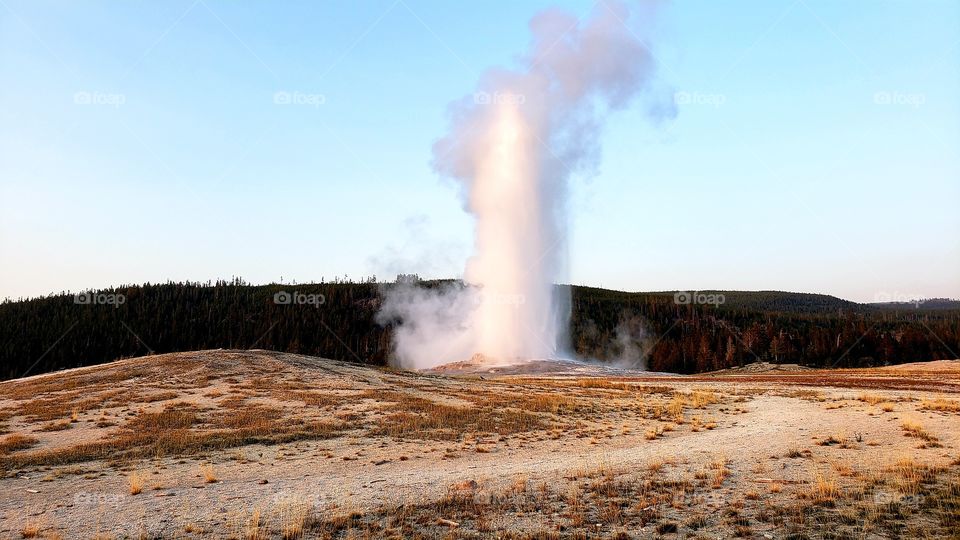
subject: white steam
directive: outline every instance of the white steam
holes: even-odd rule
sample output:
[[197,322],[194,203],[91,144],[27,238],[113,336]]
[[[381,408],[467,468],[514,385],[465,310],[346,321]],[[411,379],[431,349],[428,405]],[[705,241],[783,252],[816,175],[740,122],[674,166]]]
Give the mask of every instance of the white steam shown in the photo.
[[451,104],[452,121],[449,133],[434,145],[434,169],[462,185],[466,208],[476,219],[474,255],[467,261],[462,284],[429,289],[408,285],[392,287],[387,293],[379,320],[396,322],[394,357],[402,367],[423,369],[480,355],[487,362],[506,363],[563,356],[569,317],[569,291],[554,284],[567,281],[567,194],[570,175],[591,170],[597,161],[599,132],[606,111],[623,107],[647,83],[654,63],[625,4],[613,1],[599,1],[588,19],[581,21],[573,15],[552,8],[537,15],[529,22],[533,38],[520,70],[491,69],[482,76],[475,94]]

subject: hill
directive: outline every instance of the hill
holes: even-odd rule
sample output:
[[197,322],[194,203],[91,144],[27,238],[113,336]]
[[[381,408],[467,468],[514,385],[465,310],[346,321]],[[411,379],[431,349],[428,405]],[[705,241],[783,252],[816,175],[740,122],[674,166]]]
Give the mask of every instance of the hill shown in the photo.
[[517,374],[451,377],[401,371],[265,350],[214,350],[153,355],[0,383],[0,538],[331,538],[626,538],[629,531],[663,532],[666,537],[783,537],[819,538],[825,529],[845,538],[898,538],[908,529],[917,538],[947,538],[956,530],[960,464],[952,451],[959,443],[960,365],[939,365],[939,371],[874,369],[672,376],[603,373]]

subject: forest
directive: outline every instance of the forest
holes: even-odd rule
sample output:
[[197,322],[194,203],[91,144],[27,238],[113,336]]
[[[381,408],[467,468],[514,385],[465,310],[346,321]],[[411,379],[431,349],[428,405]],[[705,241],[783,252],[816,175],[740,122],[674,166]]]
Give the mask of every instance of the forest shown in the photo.
[[[66,293],[0,303],[0,378],[9,379],[136,356],[203,349],[271,349],[376,365],[390,363],[393,322],[382,326],[375,320],[385,291],[415,280],[420,287],[438,287],[442,281],[420,282],[415,276],[398,279],[404,283],[338,280],[331,283],[250,285],[239,279],[206,283],[173,283],[124,286],[77,295]],[[576,357],[677,373],[696,373],[761,361],[823,367],[857,367],[951,358],[960,350],[960,303],[949,300],[896,304],[860,304],[824,295],[778,292],[700,291],[698,298],[723,297],[723,303],[677,302],[677,292],[633,293],[570,285],[571,307],[570,348]]]

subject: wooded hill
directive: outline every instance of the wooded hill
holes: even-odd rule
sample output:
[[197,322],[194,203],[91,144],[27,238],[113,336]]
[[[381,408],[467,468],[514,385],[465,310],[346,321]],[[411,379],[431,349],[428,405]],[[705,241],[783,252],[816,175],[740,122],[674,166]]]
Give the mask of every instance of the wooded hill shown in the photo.
[[[343,282],[293,285],[281,284],[253,286],[237,280],[231,282],[147,284],[95,291],[79,298],[70,293],[0,303],[0,378],[6,379],[146,354],[218,348],[278,350],[372,364],[385,364],[390,357],[392,329],[375,323],[383,291],[395,284]],[[579,357],[646,366],[651,370],[690,373],[764,361],[833,367],[860,366],[955,358],[960,347],[960,303],[948,300],[914,304],[859,304],[824,295],[774,292],[700,291],[697,300],[723,295],[723,304],[677,303],[676,292],[632,293],[573,286],[570,346]],[[290,303],[274,301],[281,292],[289,295]],[[420,286],[434,287],[444,283],[433,281]]]

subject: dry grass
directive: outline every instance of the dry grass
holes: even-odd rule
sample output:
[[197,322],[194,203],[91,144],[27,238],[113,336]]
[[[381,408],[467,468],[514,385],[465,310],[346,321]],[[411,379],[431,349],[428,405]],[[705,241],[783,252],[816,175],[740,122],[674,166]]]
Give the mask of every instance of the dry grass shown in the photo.
[[52,432],[65,430],[73,427],[73,423],[70,420],[58,421],[48,423],[38,428],[38,431],[45,432]]
[[40,440],[35,437],[19,434],[12,434],[0,439],[0,456],[27,449],[37,444]]
[[[547,429],[551,426],[546,419],[536,414],[518,408],[504,407],[455,406],[399,392],[375,392],[363,396],[388,402],[384,410],[397,411],[377,418],[377,425],[372,431],[371,435],[382,435],[398,438],[408,438],[442,440],[458,440],[466,433],[507,435]],[[562,401],[552,401],[532,399],[550,409],[561,406]]]
[[37,522],[32,522],[23,526],[20,531],[22,538],[39,538],[41,531],[41,527]]
[[845,432],[840,431],[829,435],[818,442],[817,444],[821,446],[830,446],[837,445],[841,448],[853,448],[853,441],[850,440]]
[[727,466],[730,462],[724,457],[719,457],[710,464],[711,471],[713,471],[712,476],[712,488],[720,488],[730,474],[730,470]]
[[873,394],[866,393],[862,393],[857,397],[858,401],[867,403],[871,405],[876,405],[887,400],[884,396]]
[[281,503],[279,510],[280,530],[281,537],[285,540],[291,540],[303,538],[307,529],[310,525],[310,507],[308,503],[301,501],[285,501]]
[[925,410],[941,412],[956,413],[960,412],[960,401],[942,398],[942,396],[931,400],[926,399],[922,400],[919,408]]
[[928,465],[920,463],[910,456],[906,456],[898,459],[891,465],[884,469],[888,476],[884,480],[890,483],[901,493],[911,495],[915,495],[920,493],[922,485],[933,480],[937,474],[944,470],[939,467],[932,467]]
[[132,472],[127,477],[129,488],[129,493],[132,495],[136,495],[141,493],[145,484],[146,477],[141,474],[137,472]]
[[218,480],[212,465],[210,464],[202,464],[200,467],[200,471],[205,483],[216,483]]
[[[4,455],[4,442],[0,440],[0,469],[37,465],[60,465],[99,459],[122,458],[131,459],[194,454],[210,450],[216,450],[258,443],[273,444],[308,439],[321,439],[336,436],[348,427],[346,422],[312,421],[295,418],[282,418],[272,409],[260,407],[223,411],[209,418],[203,417],[200,409],[185,403],[172,403],[159,412],[141,412],[116,431],[96,441],[27,453]],[[23,449],[33,445],[25,445],[30,440],[14,439],[12,449]]]
[[939,447],[938,438],[932,434],[928,432],[920,422],[912,419],[906,419],[902,421],[901,426],[907,436],[921,439],[925,441],[925,447]]
[[838,481],[835,477],[826,476],[822,474],[818,474],[815,478],[811,487],[810,496],[814,503],[819,504],[833,503],[841,494]]

